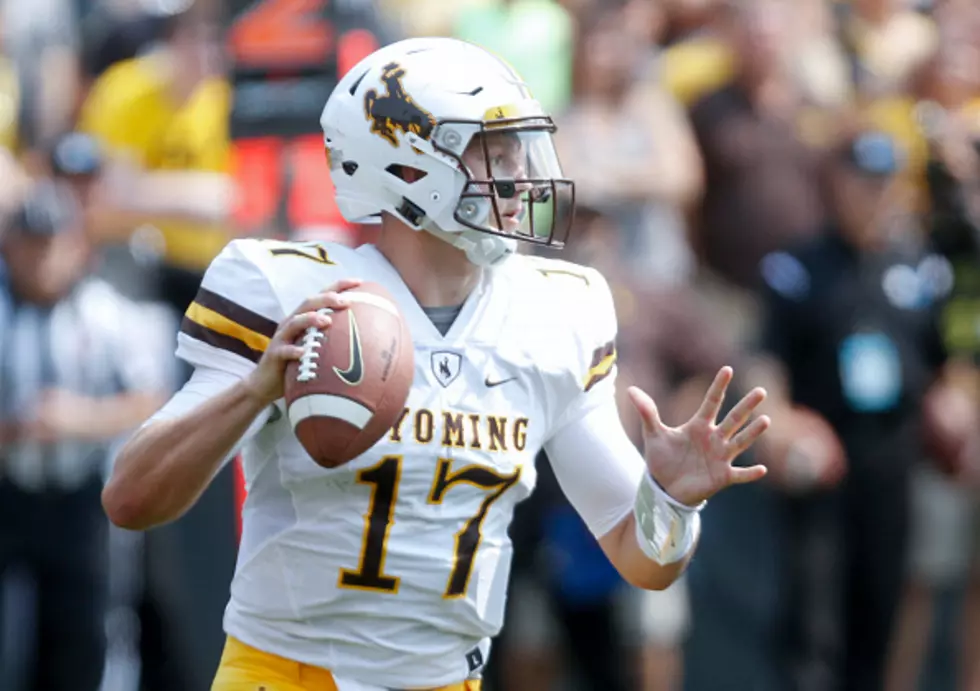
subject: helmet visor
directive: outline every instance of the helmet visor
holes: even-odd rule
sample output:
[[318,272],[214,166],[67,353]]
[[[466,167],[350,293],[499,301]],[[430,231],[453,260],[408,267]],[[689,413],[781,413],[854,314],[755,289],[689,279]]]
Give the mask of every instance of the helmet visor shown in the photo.
[[552,137],[554,126],[548,118],[522,118],[513,120],[479,124],[479,128],[457,159],[468,177],[453,218],[462,225],[481,231],[559,248],[563,247],[571,227],[574,202],[574,184],[563,175]]

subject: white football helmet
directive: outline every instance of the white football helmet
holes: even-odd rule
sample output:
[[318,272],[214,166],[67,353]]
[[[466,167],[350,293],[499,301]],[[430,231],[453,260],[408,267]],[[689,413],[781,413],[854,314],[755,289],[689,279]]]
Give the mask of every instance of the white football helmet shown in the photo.
[[562,248],[570,229],[574,205],[574,184],[563,176],[552,138],[555,126],[519,76],[506,62],[474,44],[447,38],[408,39],[383,47],[352,68],[339,83],[324,106],[321,121],[338,207],[349,222],[370,222],[386,211],[417,230],[425,230],[465,251],[470,261],[481,266],[496,264],[514,252],[518,239]]

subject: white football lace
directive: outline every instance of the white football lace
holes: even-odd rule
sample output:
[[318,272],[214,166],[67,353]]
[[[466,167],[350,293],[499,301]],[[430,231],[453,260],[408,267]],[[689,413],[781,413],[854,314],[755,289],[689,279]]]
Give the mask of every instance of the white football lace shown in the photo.
[[[320,343],[326,338],[326,334],[315,327],[310,327],[305,331],[301,345],[303,349],[303,353],[299,360],[299,369],[297,377],[297,382],[307,382],[316,378],[317,362],[320,356],[318,351]],[[332,310],[324,309],[320,309],[317,314],[329,314]]]

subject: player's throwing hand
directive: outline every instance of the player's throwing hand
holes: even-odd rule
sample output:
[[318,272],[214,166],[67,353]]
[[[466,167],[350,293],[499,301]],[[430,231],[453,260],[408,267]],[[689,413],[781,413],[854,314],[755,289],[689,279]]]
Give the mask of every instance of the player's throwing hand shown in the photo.
[[699,409],[691,419],[679,427],[667,427],[661,420],[655,403],[646,393],[635,387],[629,388],[629,395],[643,421],[644,453],[650,473],[666,492],[679,502],[694,506],[730,485],[747,483],[761,479],[766,473],[766,466],[732,467],[733,460],[751,446],[769,427],[770,419],[762,415],[749,422],[753,413],[767,396],[764,389],[756,388],[739,401],[720,423],[715,423],[734,372],[730,367],[723,367],[712,382]]
[[337,311],[347,308],[349,304],[342,292],[361,286],[360,279],[345,279],[336,283],[302,303],[296,311],[280,323],[256,368],[246,380],[246,384],[251,393],[265,404],[270,404],[282,397],[284,393],[284,373],[287,363],[292,360],[299,360],[303,353],[303,349],[294,343],[307,328],[314,327],[321,329],[329,328],[332,323],[331,315],[317,311],[323,309]]

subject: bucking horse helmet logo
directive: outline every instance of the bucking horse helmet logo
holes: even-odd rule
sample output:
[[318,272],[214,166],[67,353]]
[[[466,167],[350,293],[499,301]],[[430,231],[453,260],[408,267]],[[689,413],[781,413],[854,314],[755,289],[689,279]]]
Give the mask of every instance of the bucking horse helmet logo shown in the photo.
[[366,91],[364,104],[365,114],[368,119],[372,120],[371,131],[387,140],[392,146],[399,147],[399,141],[395,132],[399,130],[406,134],[413,133],[428,140],[436,124],[434,116],[419,106],[405,91],[401,83],[406,71],[397,63],[391,62],[383,68],[381,79],[385,86],[386,93],[379,95],[376,89]]

